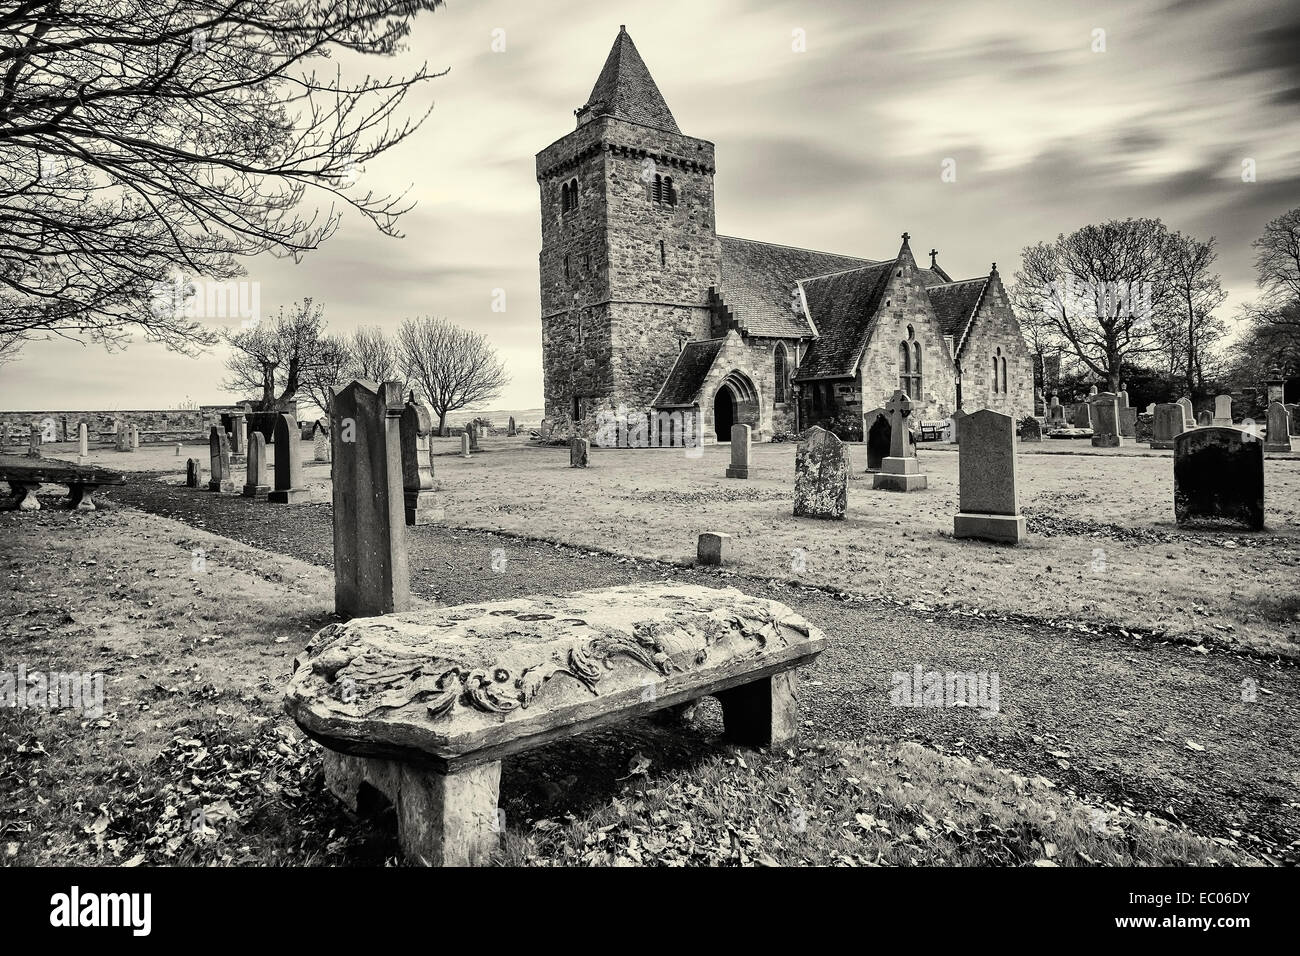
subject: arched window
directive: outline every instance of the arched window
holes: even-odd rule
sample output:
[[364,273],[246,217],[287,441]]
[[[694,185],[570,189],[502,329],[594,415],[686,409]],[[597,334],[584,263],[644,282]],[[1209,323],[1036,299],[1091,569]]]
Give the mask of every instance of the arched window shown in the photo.
[[921,344],[918,342],[913,342],[914,359],[913,364],[913,373],[915,392],[911,394],[919,400],[921,396],[923,384],[922,379],[922,355]]
[[671,206],[676,206],[677,197],[673,181],[671,177],[665,177],[663,181],[663,202]]
[[992,379],[991,390],[995,395],[999,390],[999,364],[998,360],[1000,355],[1000,347],[996,354],[992,356]]
[[578,184],[576,178],[562,185],[562,212],[566,213],[578,208]]
[[775,349],[774,358],[775,379],[774,396],[774,403],[781,404],[787,402],[786,395],[787,360],[785,347],[782,343],[778,343]]
[[675,206],[677,201],[677,195],[672,178],[656,174],[652,182],[647,184],[648,197],[655,202]]
[[909,325],[907,330],[908,340],[901,342],[899,355],[900,369],[900,388],[912,399],[919,400],[921,393],[921,348],[920,343],[914,341],[914,328]]
[[1004,395],[1008,392],[1007,368],[1006,357],[1000,358],[1001,382],[1001,390]]

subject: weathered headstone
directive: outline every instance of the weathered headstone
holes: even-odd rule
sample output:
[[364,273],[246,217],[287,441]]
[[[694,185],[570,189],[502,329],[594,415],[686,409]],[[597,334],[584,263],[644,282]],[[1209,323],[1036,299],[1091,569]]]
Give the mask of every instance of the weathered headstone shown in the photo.
[[190,488],[198,488],[202,487],[203,481],[203,469],[201,459],[191,458],[187,460],[186,482],[186,486]]
[[182,442],[176,442],[174,449],[174,454],[178,457],[182,455]]
[[268,502],[287,504],[295,503],[306,498],[308,493],[303,486],[300,439],[300,432],[294,417],[287,413],[277,415],[274,431],[274,488],[267,496]]
[[1276,402],[1284,405],[1285,378],[1280,369],[1274,368],[1269,371],[1269,376],[1266,380],[1266,400],[1269,405]]
[[731,537],[728,533],[706,532],[698,535],[697,544],[697,562],[702,565],[719,566],[724,563],[726,547]]
[[1065,408],[1060,404],[1059,397],[1054,393],[1051,398],[1051,402],[1048,408],[1048,424],[1049,428],[1063,426],[1065,423]]
[[478,426],[472,422],[466,426],[466,432],[469,437],[469,442],[471,451],[479,451],[479,439]]
[[1194,521],[1233,522],[1257,530],[1264,527],[1264,473],[1263,444],[1234,427],[1208,426],[1184,432],[1175,439],[1174,500],[1176,521],[1180,526]]
[[43,439],[41,426],[33,424],[29,426],[29,442],[26,457],[33,458],[42,458],[42,453],[41,448]]
[[1090,388],[1088,393],[1089,397],[1098,395],[1099,391],[1098,386],[1094,385],[1090,387]]
[[356,380],[334,393],[330,406],[330,433],[332,445],[335,584],[336,612],[344,618],[384,614],[407,609],[410,605],[409,568],[404,519],[404,492],[401,462],[400,417],[404,410],[403,391],[398,382],[374,383]]
[[248,450],[246,466],[246,481],[242,491],[242,496],[258,499],[266,498],[271,490],[268,481],[267,454],[265,436],[258,430],[252,434]]
[[129,433],[124,423],[120,421],[115,421],[114,426],[115,449],[119,452],[125,452],[129,451],[130,444]]
[[234,482],[228,436],[219,425],[211,428],[209,442],[211,476],[208,483],[208,490],[215,492],[234,492]]
[[1119,405],[1117,409],[1118,413],[1118,426],[1120,436],[1125,439],[1136,439],[1136,432],[1138,409],[1125,405]]
[[436,497],[433,470],[428,455],[428,443],[433,429],[431,412],[427,406],[415,401],[412,394],[404,408],[399,424],[404,492],[405,522],[409,527],[428,524],[442,520],[445,511]]
[[[918,459],[908,437],[908,418],[913,407],[911,400],[903,390],[897,390],[886,406],[890,419],[890,431],[891,448],[890,455],[882,460],[880,470],[873,476],[873,488],[905,492],[926,489],[928,481],[927,476],[920,472]],[[968,416],[958,424],[959,444],[967,420]]]
[[1149,403],[1145,410],[1146,415],[1154,416],[1157,405],[1158,404],[1153,402]]
[[1289,422],[1289,435],[1300,435],[1300,403],[1292,403],[1285,406],[1288,412]]
[[815,425],[806,431],[796,450],[794,502],[794,516],[830,519],[843,519],[847,508],[848,457],[845,447],[837,436]]
[[1230,395],[1223,394],[1216,397],[1214,410],[1213,425],[1218,426],[1229,426],[1233,424],[1232,415],[1232,399]]
[[1269,453],[1291,452],[1292,448],[1289,433],[1289,416],[1286,408],[1280,401],[1274,401],[1269,404],[1266,415],[1267,432],[1263,451]]
[[731,455],[731,464],[726,470],[726,477],[731,478],[747,479],[749,475],[749,465],[751,449],[751,426],[746,424],[737,424],[732,426],[730,435]]
[[1177,404],[1182,408],[1184,421],[1183,430],[1187,430],[1195,427],[1196,421],[1192,403],[1190,399],[1186,396],[1178,400]]
[[313,456],[315,461],[320,462],[326,462],[330,461],[330,437],[327,431],[323,430],[318,430],[314,433],[313,442]]
[[1080,402],[1075,404],[1072,420],[1074,428],[1091,430],[1093,426],[1092,413],[1091,408],[1088,402]]
[[78,428],[78,455],[79,461],[83,461],[88,458],[89,450],[88,444],[89,436],[88,424],[84,421],[79,423]]
[[889,455],[891,442],[890,435],[890,427],[888,415],[883,408],[878,407],[866,412],[863,417],[863,435],[867,456],[866,472],[874,472],[878,470],[883,459]]
[[517,436],[517,428],[515,420],[513,416],[509,416],[507,434],[509,437],[513,437]]
[[983,409],[970,414],[964,423],[959,456],[959,511],[954,520],[954,537],[959,538],[974,538],[1015,544],[1025,537],[1025,520],[1019,510],[1016,463],[1016,427],[1013,417],[988,409]]
[[471,457],[470,437],[468,432],[463,432],[461,436],[461,457],[467,459]]
[[248,452],[248,426],[246,416],[242,413],[234,413],[232,417],[231,444],[232,459],[237,462],[243,461]]
[[570,440],[570,466],[577,468],[587,468],[589,461],[589,440],[584,438],[575,437]]
[[1196,416],[1196,423],[1198,427],[1213,426],[1213,418],[1209,410],[1204,410]]
[[140,446],[139,430],[138,425],[132,424],[129,428],[129,450],[133,452],[137,451]]
[[1042,427],[1037,418],[1031,417],[1027,417],[1023,419],[1019,428],[1019,440],[1025,442],[1041,442],[1042,438]]
[[1153,436],[1149,446],[1154,449],[1174,449],[1176,437],[1185,430],[1184,408],[1180,403],[1158,404],[1154,413]]
[[1091,443],[1093,447],[1118,447],[1131,441],[1119,435],[1119,410],[1115,395],[1111,393],[1099,393],[1090,398],[1089,402],[1093,419]]

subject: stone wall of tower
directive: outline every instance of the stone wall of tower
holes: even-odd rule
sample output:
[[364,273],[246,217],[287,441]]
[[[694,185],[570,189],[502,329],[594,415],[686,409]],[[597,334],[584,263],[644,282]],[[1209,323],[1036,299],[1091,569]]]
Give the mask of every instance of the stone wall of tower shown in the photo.
[[[983,297],[960,353],[963,409],[970,412],[983,408],[990,408],[1013,416],[1016,420],[1034,413],[1033,361],[1000,278],[995,278]],[[999,348],[1007,359],[1007,392],[993,388],[992,360]]]

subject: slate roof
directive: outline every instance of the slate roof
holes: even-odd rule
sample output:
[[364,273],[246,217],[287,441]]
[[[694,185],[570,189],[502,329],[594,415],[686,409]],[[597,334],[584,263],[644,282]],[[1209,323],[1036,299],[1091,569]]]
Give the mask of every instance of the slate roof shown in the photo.
[[958,351],[978,305],[988,284],[989,276],[965,280],[928,287],[927,291],[943,335],[953,336],[954,352]]
[[622,26],[586,103],[578,112],[579,117],[588,112],[595,116],[609,115],[635,123],[680,134],[680,129],[628,33]]
[[802,284],[810,315],[820,334],[810,345],[795,375],[795,381],[853,375],[861,350],[868,340],[869,332],[894,265],[892,260],[851,270],[804,280]]
[[853,269],[872,264],[871,260],[724,236],[720,236],[722,259],[722,295],[740,326],[751,335],[782,337],[808,337],[814,333],[806,319],[791,309],[792,293],[800,279]]
[[693,405],[725,339],[693,340],[686,343],[658,394],[652,403],[652,407]]

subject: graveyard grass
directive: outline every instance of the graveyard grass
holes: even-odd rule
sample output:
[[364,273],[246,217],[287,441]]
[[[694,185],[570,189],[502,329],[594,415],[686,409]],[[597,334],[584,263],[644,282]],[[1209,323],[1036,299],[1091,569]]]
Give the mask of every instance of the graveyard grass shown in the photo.
[[[263,552],[169,519],[121,508],[90,515],[53,511],[0,517],[6,587],[0,608],[0,656],[40,670],[105,672],[105,712],[99,719],[66,711],[6,710],[0,721],[1,846],[6,864],[200,865],[396,864],[393,820],[356,821],[324,791],[319,754],[281,712],[281,696],[295,653],[332,615],[333,580],[327,569]],[[707,700],[695,725],[669,728],[648,721],[547,747],[507,763],[502,793],[507,825],[499,862],[513,864],[1106,865],[1254,862],[1239,851],[1125,807],[1088,805],[1040,777],[1025,778],[979,758],[943,754],[913,741],[804,740],[799,748],[764,755],[718,744],[716,707]],[[640,744],[627,767],[592,755],[625,755]],[[191,825],[200,810],[203,832]]]

